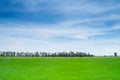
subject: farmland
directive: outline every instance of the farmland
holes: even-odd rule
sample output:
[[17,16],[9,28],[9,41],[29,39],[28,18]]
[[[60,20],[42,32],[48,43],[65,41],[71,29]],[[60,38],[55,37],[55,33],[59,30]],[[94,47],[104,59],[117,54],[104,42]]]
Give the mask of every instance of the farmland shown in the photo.
[[108,57],[102,58],[97,58],[93,57],[87,58],[32,58],[28,57],[26,58],[20,57],[22,58],[16,57],[12,58],[8,57],[10,58],[4,57],[6,58],[1,57],[0,60],[0,80],[120,80],[120,58],[111,57],[107,58]]

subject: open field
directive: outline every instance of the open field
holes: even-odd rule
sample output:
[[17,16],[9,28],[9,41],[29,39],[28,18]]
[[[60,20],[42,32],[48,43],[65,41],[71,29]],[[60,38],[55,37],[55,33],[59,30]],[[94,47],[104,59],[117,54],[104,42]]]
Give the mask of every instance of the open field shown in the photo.
[[0,58],[0,80],[120,80],[120,58]]

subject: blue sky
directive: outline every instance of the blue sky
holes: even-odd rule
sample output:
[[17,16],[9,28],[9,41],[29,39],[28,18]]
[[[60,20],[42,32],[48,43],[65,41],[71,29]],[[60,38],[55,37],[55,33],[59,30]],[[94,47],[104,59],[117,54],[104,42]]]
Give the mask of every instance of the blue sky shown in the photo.
[[118,0],[1,0],[0,3],[0,50],[3,51],[44,51],[48,52],[63,51],[76,51],[89,52],[93,54],[100,55],[110,55],[116,52],[120,53],[120,35],[119,37],[120,31],[120,1]]

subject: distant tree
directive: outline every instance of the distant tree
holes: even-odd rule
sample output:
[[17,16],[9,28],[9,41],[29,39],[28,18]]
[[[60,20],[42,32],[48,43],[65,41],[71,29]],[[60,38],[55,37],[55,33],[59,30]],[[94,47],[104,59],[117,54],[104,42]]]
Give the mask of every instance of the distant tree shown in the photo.
[[74,57],[74,52],[72,51],[69,52],[70,57]]
[[15,56],[15,52],[11,52],[11,56],[14,57]]
[[115,51],[114,56],[117,57],[117,53]]
[[106,57],[106,55],[103,56]]
[[[0,51],[0,56],[7,57],[16,57],[14,56],[19,57],[93,57],[95,56],[89,53],[81,52],[72,52],[74,51],[66,52],[56,52],[52,53],[44,52],[34,52],[36,53],[30,52],[13,52],[7,51],[9,52],[2,51],[4,52]],[[117,53],[113,54],[116,56],[117,56]]]
[[39,57],[39,52],[35,52],[35,57]]

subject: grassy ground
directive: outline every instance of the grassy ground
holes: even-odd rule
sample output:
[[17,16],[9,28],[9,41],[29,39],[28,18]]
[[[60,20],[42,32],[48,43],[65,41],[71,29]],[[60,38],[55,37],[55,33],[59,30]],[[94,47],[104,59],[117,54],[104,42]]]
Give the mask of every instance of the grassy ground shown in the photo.
[[120,58],[0,58],[0,80],[120,80]]

